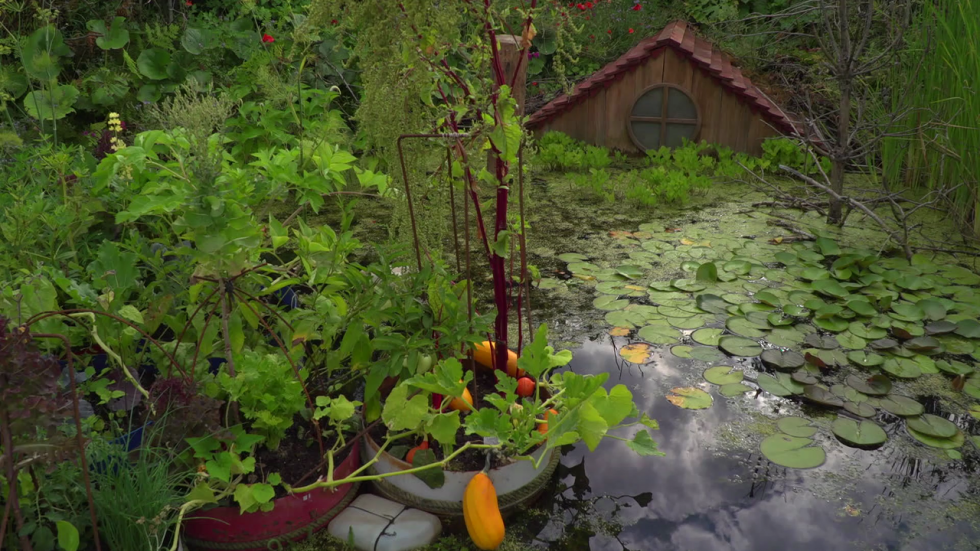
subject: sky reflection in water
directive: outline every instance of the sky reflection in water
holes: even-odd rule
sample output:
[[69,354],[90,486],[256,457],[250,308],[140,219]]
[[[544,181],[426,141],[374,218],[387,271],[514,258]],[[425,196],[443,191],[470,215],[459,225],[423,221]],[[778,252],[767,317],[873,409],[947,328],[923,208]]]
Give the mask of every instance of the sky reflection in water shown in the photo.
[[[718,434],[742,415],[713,389],[714,405],[706,410],[690,411],[677,408],[664,398],[666,388],[693,385],[699,369],[664,352],[648,366],[624,368],[610,340],[586,342],[575,354],[570,369],[580,373],[612,372],[606,388],[622,383],[631,389],[640,409],[659,421],[662,429],[652,433],[666,457],[638,457],[621,442],[606,438],[592,454],[582,444],[563,456],[559,474],[569,489],[555,499],[555,509],[564,509],[564,522],[548,524],[538,534],[537,542],[550,549],[585,549],[586,540],[591,551],[658,550],[708,551],[725,550],[777,551],[898,549],[905,550],[941,549],[956,541],[972,550],[978,534],[968,526],[932,527],[908,522],[908,514],[930,510],[940,513],[945,503],[969,489],[962,470],[975,462],[960,463],[960,473],[911,460],[890,443],[875,452],[842,447],[826,434],[815,436],[828,452],[827,464],[812,471],[788,470],[772,465],[757,453],[757,444],[748,451],[724,451],[718,444]],[[910,506],[881,507],[877,500],[890,494],[890,484],[921,483],[925,489]],[[750,394],[738,399],[770,412],[775,405],[759,402],[772,398]],[[856,474],[843,482],[831,483],[832,474],[846,470]],[[621,496],[617,499],[598,499],[592,508],[581,506],[599,496]],[[595,527],[600,520],[623,523],[604,529]],[[891,437],[901,428],[898,423],[884,427]]]

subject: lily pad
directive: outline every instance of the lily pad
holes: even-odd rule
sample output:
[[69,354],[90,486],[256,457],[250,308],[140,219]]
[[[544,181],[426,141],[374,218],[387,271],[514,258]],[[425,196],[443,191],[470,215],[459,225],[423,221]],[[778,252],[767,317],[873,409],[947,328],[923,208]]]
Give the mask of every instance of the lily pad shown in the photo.
[[696,342],[704,345],[713,346],[717,346],[719,343],[724,330],[717,328],[705,328],[695,331],[690,337]]
[[732,384],[727,384],[720,387],[719,391],[723,396],[732,397],[753,391],[754,389],[742,383],[734,383]]
[[888,412],[901,417],[911,417],[921,415],[924,411],[924,406],[917,401],[905,396],[893,394],[889,394],[879,400],[878,406]]
[[758,356],[762,351],[762,347],[757,342],[750,339],[738,337],[724,337],[720,340],[719,347],[725,352],[734,356],[751,357]]
[[803,394],[805,386],[793,380],[790,375],[783,373],[777,373],[774,375],[764,374],[760,374],[757,380],[760,387],[771,394],[782,397]]
[[852,374],[847,377],[846,381],[847,385],[864,394],[871,396],[883,396],[888,394],[892,387],[892,383],[890,379],[884,375],[878,374],[867,377]]
[[935,321],[941,320],[946,317],[947,309],[943,303],[934,299],[921,299],[916,304],[923,312],[926,320]]
[[807,438],[801,438],[783,434],[766,437],[762,442],[760,448],[763,455],[772,463],[789,468],[804,469],[819,467],[826,461],[826,452],[820,446],[813,446],[814,440]]
[[692,359],[708,362],[714,362],[723,360],[727,357],[720,351],[714,347],[701,346],[699,347],[695,347],[691,350],[690,355]]
[[839,344],[837,340],[834,336],[828,336],[820,335],[816,333],[811,334],[806,336],[803,342],[807,345],[816,348],[828,350],[838,348]]
[[930,323],[925,326],[925,333],[929,335],[940,335],[954,332],[957,328],[956,324],[947,320],[943,320]]
[[843,407],[843,401],[829,390],[819,385],[807,385],[804,389],[803,396],[810,401],[820,405],[831,407]]
[[769,349],[762,352],[760,358],[765,365],[773,369],[784,371],[792,371],[803,367],[805,360],[803,356],[797,352],[791,350],[783,351],[776,349]]
[[906,420],[908,428],[922,434],[935,438],[944,439],[954,437],[959,430],[957,426],[948,420],[938,416],[930,414],[924,414],[917,417],[912,417]]
[[816,318],[813,320],[813,324],[827,331],[837,333],[847,330],[849,326],[849,324],[847,320],[837,316],[833,316],[828,318]]
[[940,342],[933,337],[921,336],[923,337],[915,337],[904,344],[905,348],[918,352],[928,352],[935,351],[942,346]]
[[676,342],[680,338],[681,334],[678,330],[665,324],[650,324],[641,328],[638,333],[638,337],[651,344],[671,344]]
[[783,312],[787,315],[797,317],[807,317],[811,314],[810,310],[804,307],[796,305],[785,305],[783,308]]
[[849,402],[844,402],[844,409],[849,412],[860,417],[870,418],[875,415],[876,411],[874,407],[867,403]]
[[731,332],[744,337],[762,337],[766,335],[766,331],[759,328],[757,324],[743,317],[729,317],[726,322],[726,326]]
[[818,379],[814,375],[810,373],[805,369],[800,370],[796,371],[790,376],[794,381],[803,385],[818,384]]
[[842,285],[835,280],[830,278],[816,280],[811,283],[811,287],[820,294],[836,298],[846,298],[851,294]]
[[973,367],[955,360],[946,361],[944,360],[940,360],[935,363],[936,367],[942,371],[954,375],[967,375],[971,374],[975,371]]
[[610,336],[619,337],[625,337],[629,335],[632,329],[625,327],[613,327],[609,332]]
[[677,289],[688,292],[694,292],[702,290],[706,288],[706,285],[696,280],[690,279],[677,279],[672,281],[671,280],[671,285]]
[[930,447],[941,449],[955,449],[961,447],[965,442],[965,437],[962,431],[958,431],[952,438],[937,438],[917,431],[907,426],[908,433],[914,438],[920,442]]
[[888,350],[896,348],[899,344],[897,340],[886,338],[880,339],[870,342],[869,345],[872,349],[879,350]]
[[881,369],[896,377],[906,379],[913,379],[922,375],[922,371],[914,360],[907,358],[887,358],[882,364]]
[[705,409],[711,406],[713,401],[711,395],[704,391],[693,387],[680,387],[676,388],[672,388],[666,399],[676,406],[685,409]]
[[722,297],[716,295],[704,293],[706,294],[698,294],[695,300],[698,307],[705,312],[719,314],[725,314],[728,304]]
[[741,382],[744,376],[743,372],[735,369],[730,366],[718,366],[707,369],[703,374],[705,380],[713,384],[721,386],[728,384],[732,384]]
[[864,339],[853,334],[848,331],[846,331],[835,336],[836,340],[842,348],[849,350],[860,350],[866,347],[867,341]]
[[652,355],[652,350],[649,344],[643,343],[634,343],[622,347],[619,351],[620,356],[629,362],[636,364],[643,364],[649,361]]
[[766,340],[773,345],[788,348],[799,346],[803,341],[806,336],[795,327],[793,328],[776,328],[766,336]]
[[853,364],[862,367],[871,367],[880,366],[884,361],[884,357],[877,354],[856,350],[848,353],[847,356],[848,360]]
[[630,304],[629,300],[623,299],[618,299],[616,295],[601,295],[593,301],[593,305],[596,309],[610,311],[621,310]]
[[965,383],[963,388],[963,392],[979,400],[980,400],[980,377],[975,375],[968,378]]
[[853,299],[847,302],[847,307],[860,316],[871,317],[877,315],[878,311],[866,300],[861,300]]
[[817,433],[818,428],[811,425],[811,420],[799,417],[785,417],[777,420],[777,428],[782,432],[790,436],[802,438],[808,438]]
[[964,319],[956,322],[957,327],[955,333],[963,337],[973,339],[980,338],[980,322],[974,319]]
[[869,340],[881,339],[887,336],[887,330],[873,326],[869,327],[859,322],[855,321],[850,323],[847,330],[854,335]]
[[696,315],[695,316],[683,318],[672,317],[668,317],[667,320],[670,325],[678,329],[691,330],[703,327],[708,320],[704,317]]
[[687,345],[678,345],[671,347],[670,351],[674,356],[686,359],[690,359],[691,357],[690,353],[693,348]]
[[858,421],[840,417],[833,422],[831,429],[835,436],[843,443],[850,446],[864,449],[868,449],[880,446],[887,441],[887,435],[883,429],[873,422],[864,420]]
[[582,262],[588,260],[587,256],[577,253],[565,253],[558,256],[559,259],[567,263]]

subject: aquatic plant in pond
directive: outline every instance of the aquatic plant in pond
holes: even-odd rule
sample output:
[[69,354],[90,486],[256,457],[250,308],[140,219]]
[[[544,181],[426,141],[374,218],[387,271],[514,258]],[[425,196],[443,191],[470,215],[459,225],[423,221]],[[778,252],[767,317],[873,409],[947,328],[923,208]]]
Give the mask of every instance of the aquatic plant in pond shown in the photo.
[[[975,369],[980,353],[980,276],[963,267],[916,254],[910,261],[883,256],[874,251],[845,247],[826,237],[791,243],[731,237],[695,229],[679,232],[645,223],[637,232],[613,232],[629,262],[651,274],[656,261],[680,267],[674,280],[601,266],[579,255],[566,268],[575,276],[592,279],[613,335],[631,340],[619,353],[629,363],[648,363],[657,345],[667,345],[674,356],[713,362],[727,357],[736,362],[749,362],[762,371],[754,381],[729,365],[706,369],[703,376],[722,396],[733,397],[755,390],[835,412],[836,418],[829,432],[847,446],[871,449],[882,445],[888,437],[874,419],[879,413],[905,421],[907,434],[915,441],[934,448],[955,449],[966,443],[963,427],[954,423],[958,417],[927,414],[921,398],[907,388],[920,377],[932,377],[947,389],[943,410],[952,414],[972,408],[980,411],[980,373]],[[789,434],[764,440],[762,451],[773,462],[796,469],[822,465],[823,451],[806,437]],[[672,390],[667,399],[687,409],[710,407],[711,402],[699,396],[706,391],[692,387]],[[699,350],[713,350],[720,355],[713,359]]]

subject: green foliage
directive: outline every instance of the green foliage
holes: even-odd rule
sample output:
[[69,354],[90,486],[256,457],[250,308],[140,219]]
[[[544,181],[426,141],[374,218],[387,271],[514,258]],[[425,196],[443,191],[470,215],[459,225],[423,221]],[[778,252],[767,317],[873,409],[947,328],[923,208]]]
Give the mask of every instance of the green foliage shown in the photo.
[[[233,355],[237,373],[233,377],[223,370],[217,377],[217,386],[228,399],[238,403],[244,416],[251,421],[252,430],[264,437],[264,444],[270,449],[277,449],[287,429],[293,425],[294,417],[307,406],[302,389],[302,381],[298,380],[289,361],[280,354],[263,354],[247,349]],[[299,369],[299,376],[305,381],[309,375],[305,369]]]
[[209,477],[197,483],[186,497],[187,503],[195,503],[199,505],[216,504],[222,499],[232,497],[239,506],[242,513],[272,510],[275,493],[274,485],[281,483],[277,472],[268,476],[268,482],[244,483],[245,478],[256,470],[254,450],[264,437],[246,433],[242,426],[238,425],[229,428],[226,435],[219,438],[213,435],[186,439],[191,448],[185,453],[185,458],[200,465]]

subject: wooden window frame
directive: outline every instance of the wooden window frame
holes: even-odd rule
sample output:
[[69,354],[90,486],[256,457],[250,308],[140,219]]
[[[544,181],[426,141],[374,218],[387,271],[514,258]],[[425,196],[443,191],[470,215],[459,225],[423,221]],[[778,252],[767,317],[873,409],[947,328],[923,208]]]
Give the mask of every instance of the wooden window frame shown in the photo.
[[[660,123],[660,145],[665,146],[667,124],[686,124],[694,126],[694,131],[690,139],[696,141],[700,131],[702,122],[701,111],[690,91],[681,86],[670,83],[658,83],[644,89],[634,98],[627,121],[628,132],[631,140],[638,149],[642,151],[647,150],[634,133],[633,122],[651,122]],[[669,94],[672,89],[684,94],[691,102],[695,109],[696,119],[669,118],[667,111]],[[661,115],[657,117],[634,116],[633,111],[638,101],[654,89],[664,89],[661,102]]]

